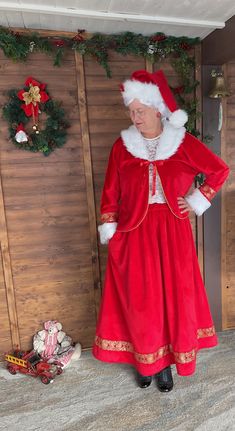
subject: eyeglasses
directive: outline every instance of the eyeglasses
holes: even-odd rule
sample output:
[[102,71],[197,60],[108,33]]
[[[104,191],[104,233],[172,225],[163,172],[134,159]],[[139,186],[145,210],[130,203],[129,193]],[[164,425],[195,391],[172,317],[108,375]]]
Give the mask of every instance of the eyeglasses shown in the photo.
[[128,113],[129,117],[131,118],[135,118],[137,116],[140,118],[144,118],[146,114],[146,110],[140,108],[140,109],[133,110],[129,110]]

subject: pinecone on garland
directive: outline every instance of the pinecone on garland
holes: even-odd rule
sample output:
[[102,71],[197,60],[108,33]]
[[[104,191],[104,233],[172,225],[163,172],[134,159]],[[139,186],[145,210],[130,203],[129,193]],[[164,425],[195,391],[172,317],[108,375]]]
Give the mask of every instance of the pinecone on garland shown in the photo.
[[85,40],[82,34],[86,31],[84,30],[78,30],[77,34],[72,38],[72,41],[75,42],[79,43],[84,41]]

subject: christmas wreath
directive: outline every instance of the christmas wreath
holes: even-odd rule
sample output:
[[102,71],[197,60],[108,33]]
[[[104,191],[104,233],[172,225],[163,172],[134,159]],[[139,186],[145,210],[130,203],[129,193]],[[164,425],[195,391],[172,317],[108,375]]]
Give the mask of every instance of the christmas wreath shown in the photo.
[[[14,89],[9,91],[9,100],[3,108],[3,112],[4,118],[8,121],[10,138],[16,147],[33,152],[40,152],[47,156],[57,148],[61,147],[65,144],[67,135],[66,129],[70,126],[64,117],[64,112],[60,102],[56,101],[51,98],[46,90],[46,84],[40,83],[31,77],[28,77],[26,81],[23,89],[19,90]],[[29,130],[31,127],[31,133]]]

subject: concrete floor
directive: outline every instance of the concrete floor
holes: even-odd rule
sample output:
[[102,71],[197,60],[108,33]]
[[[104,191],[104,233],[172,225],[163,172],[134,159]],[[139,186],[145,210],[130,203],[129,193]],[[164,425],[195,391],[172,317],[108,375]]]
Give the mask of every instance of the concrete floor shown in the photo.
[[139,389],[135,383],[133,367],[123,364],[107,364],[94,360],[89,350],[84,352],[75,367],[68,369],[51,384],[47,386],[42,384],[40,380],[20,374],[13,376],[6,371],[4,363],[0,367],[0,382],[1,386],[0,397],[0,430],[9,431],[88,431],[92,430],[103,431],[235,431],[235,331],[229,331],[218,334],[220,343],[216,348],[200,351],[198,356],[196,373],[190,377],[179,377],[172,366],[175,384],[174,390],[168,394],[162,394],[157,390],[155,380],[147,390]]

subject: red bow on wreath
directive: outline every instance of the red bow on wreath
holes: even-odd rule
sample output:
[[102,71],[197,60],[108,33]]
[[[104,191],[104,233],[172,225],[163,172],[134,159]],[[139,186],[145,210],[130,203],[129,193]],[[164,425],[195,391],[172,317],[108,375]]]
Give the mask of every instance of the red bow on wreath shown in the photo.
[[34,123],[37,122],[36,120],[38,116],[39,110],[39,103],[45,103],[49,98],[48,94],[44,91],[46,86],[46,84],[42,84],[30,77],[29,76],[25,82],[25,87],[29,87],[25,90],[25,89],[20,90],[17,95],[19,99],[24,101],[25,103],[21,105],[21,107],[24,111],[27,117],[33,116]]

